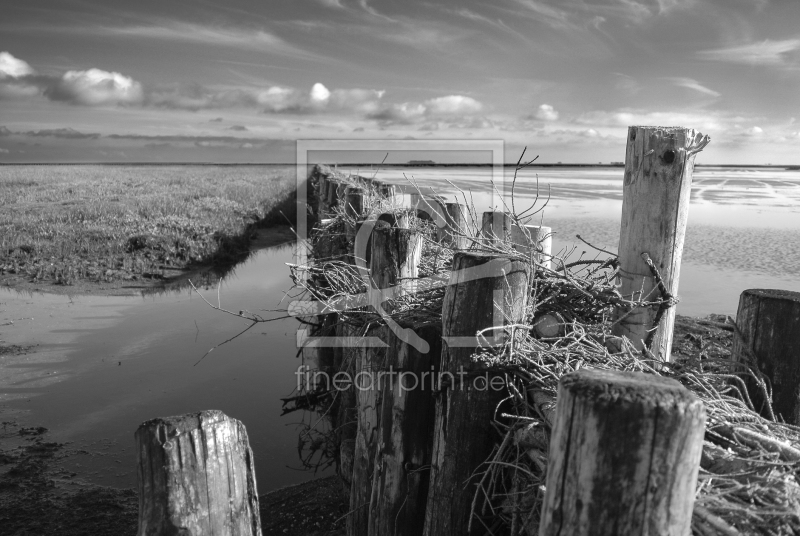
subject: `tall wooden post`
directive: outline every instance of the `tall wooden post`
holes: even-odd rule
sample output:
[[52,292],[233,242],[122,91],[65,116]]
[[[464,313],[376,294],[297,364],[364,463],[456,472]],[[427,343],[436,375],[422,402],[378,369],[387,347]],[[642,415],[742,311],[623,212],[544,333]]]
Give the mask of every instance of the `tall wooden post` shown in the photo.
[[[524,318],[531,264],[507,256],[475,252],[456,252],[453,261],[453,271],[443,300],[442,319],[444,342],[441,363],[442,390],[437,396],[430,484],[424,532],[426,536],[463,536],[469,534],[483,534],[484,528],[477,523],[468,531],[471,506],[475,491],[475,482],[471,480],[475,471],[491,452],[496,438],[492,423],[497,405],[507,393],[502,380],[481,372],[481,366],[472,359],[478,343],[477,332],[486,328],[521,322]],[[475,342],[468,345],[464,341],[473,337]]]
[[[708,138],[692,129],[677,127],[648,127],[632,126],[628,132],[619,251],[621,294],[627,299],[638,301],[660,301],[666,295],[659,287],[656,276],[642,255],[648,254],[668,293],[677,297],[681,258],[688,215],[692,177],[695,156],[708,142]],[[675,314],[675,308],[666,304],[646,307],[617,308],[614,335],[628,337],[638,350],[646,347],[662,360],[669,362]]]
[[[737,329],[735,333],[731,355],[733,360],[750,365],[766,376],[771,385],[774,415],[782,417],[789,424],[800,425],[800,293],[773,289],[751,289],[743,291],[740,297],[736,321]],[[758,386],[751,376],[747,376],[745,380],[749,394],[756,410],[769,418],[770,409],[762,387]]]
[[139,521],[138,536],[206,535],[261,536],[260,516],[253,457],[245,428],[242,423],[215,410],[180,416],[159,418],[142,423],[135,433],[139,500]]
[[437,241],[445,246],[455,250],[464,250],[468,248],[471,242],[468,237],[471,233],[467,221],[468,210],[466,205],[457,203],[445,203],[444,208],[445,226],[437,228]]
[[423,532],[429,484],[431,453],[434,430],[435,410],[434,391],[442,345],[441,326],[421,324],[409,327],[429,345],[429,352],[423,353],[396,337],[392,337],[387,349],[384,370],[388,369],[388,374],[384,375],[379,395],[382,399],[369,520],[369,536],[419,536]]
[[[358,422],[353,463],[353,478],[350,497],[350,514],[347,521],[347,536],[367,535],[369,530],[370,503],[373,483],[381,401],[378,371],[383,370],[386,353],[386,348],[366,348],[356,353],[356,390]],[[372,283],[376,289],[397,288],[393,294],[403,294],[403,288],[413,284],[412,278],[417,278],[423,237],[407,229],[376,227],[372,232],[370,272]],[[385,325],[368,334],[387,340],[393,337]],[[382,308],[390,310],[390,303],[384,303]],[[380,305],[376,300],[375,305]]]
[[496,244],[500,242],[504,242],[509,240],[513,222],[510,214],[504,212],[494,211],[483,212],[481,228],[481,234],[486,244]]
[[528,254],[533,254],[533,257],[537,264],[547,268],[551,268],[552,234],[551,227],[531,225],[525,225],[521,227],[515,224],[511,230],[511,240],[519,251]]
[[601,370],[584,369],[562,376],[559,385],[554,426],[550,444],[545,492],[539,536],[633,536],[648,535],[685,536],[689,534],[705,428],[705,408],[701,401],[675,380],[650,374]]

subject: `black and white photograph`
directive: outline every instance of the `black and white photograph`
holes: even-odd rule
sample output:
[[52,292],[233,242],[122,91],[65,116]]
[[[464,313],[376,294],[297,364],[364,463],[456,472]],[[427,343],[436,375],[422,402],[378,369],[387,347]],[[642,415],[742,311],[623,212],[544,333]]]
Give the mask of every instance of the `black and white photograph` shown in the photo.
[[5,2],[0,10],[0,535],[25,536],[783,536],[800,534],[800,2],[796,0],[170,0],[29,0]]

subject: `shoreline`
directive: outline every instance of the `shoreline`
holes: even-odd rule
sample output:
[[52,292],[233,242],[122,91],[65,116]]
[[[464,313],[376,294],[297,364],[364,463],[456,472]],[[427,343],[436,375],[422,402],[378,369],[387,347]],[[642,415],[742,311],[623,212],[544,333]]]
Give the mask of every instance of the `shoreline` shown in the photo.
[[207,277],[210,273],[215,277],[221,277],[213,272],[219,272],[223,274],[242,262],[246,261],[250,253],[263,249],[293,242],[296,237],[290,225],[275,225],[253,230],[248,240],[248,251],[242,255],[242,259],[233,263],[210,263],[195,265],[182,269],[166,269],[164,278],[143,278],[136,280],[115,279],[111,281],[103,281],[84,279],[77,280],[67,285],[58,283],[53,280],[33,281],[28,278],[15,274],[0,274],[0,288],[24,294],[33,295],[38,293],[71,296],[89,295],[94,296],[135,296],[166,291],[177,286],[187,286],[189,279]]

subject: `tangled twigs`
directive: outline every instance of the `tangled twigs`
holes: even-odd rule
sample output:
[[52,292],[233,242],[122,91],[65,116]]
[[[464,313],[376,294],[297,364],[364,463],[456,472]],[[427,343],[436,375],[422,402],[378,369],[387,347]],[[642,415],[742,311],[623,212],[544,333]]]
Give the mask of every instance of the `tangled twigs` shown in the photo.
[[643,252],[641,256],[649,268],[656,281],[661,297],[661,302],[654,318],[652,329],[649,332],[645,344],[645,348],[650,348],[658,326],[666,310],[674,306],[678,303],[678,298],[672,295],[666,287],[660,274],[657,268],[647,252]]

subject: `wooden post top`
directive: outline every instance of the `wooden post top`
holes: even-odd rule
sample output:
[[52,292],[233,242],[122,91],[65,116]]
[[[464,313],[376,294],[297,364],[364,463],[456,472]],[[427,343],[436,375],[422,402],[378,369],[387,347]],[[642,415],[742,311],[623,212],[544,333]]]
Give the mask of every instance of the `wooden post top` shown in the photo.
[[780,299],[798,302],[800,302],[800,292],[776,289],[748,289],[743,291],[743,293],[770,299]]
[[560,380],[560,386],[578,396],[595,398],[601,400],[619,400],[631,402],[638,401],[654,404],[659,403],[689,404],[701,402],[695,395],[676,380],[659,375],[636,372],[617,371],[586,368],[563,375]]
[[174,416],[153,418],[140,424],[139,429],[151,428],[161,425],[167,430],[177,432],[174,436],[194,430],[200,427],[201,421],[210,422],[216,422],[224,420],[228,418],[221,410],[206,410],[201,412]]

